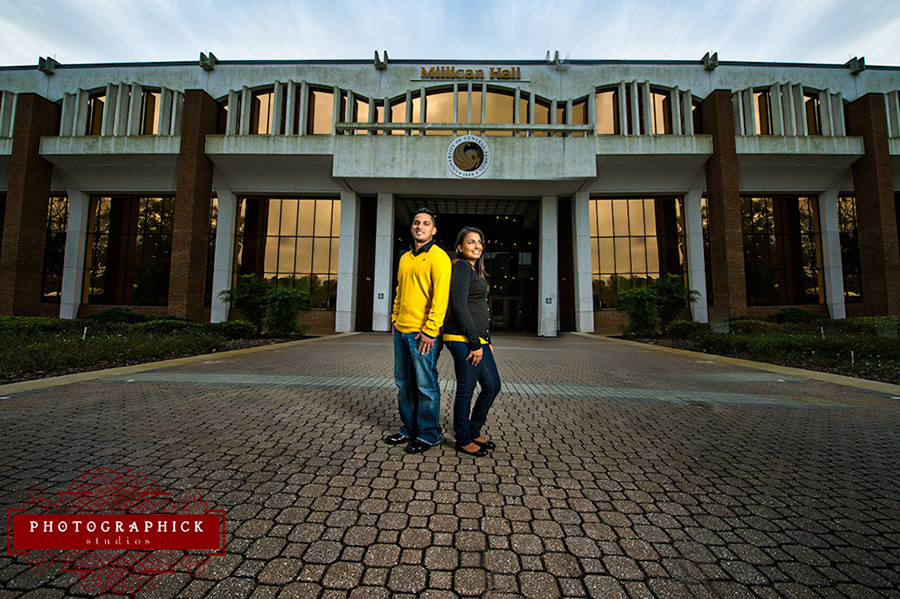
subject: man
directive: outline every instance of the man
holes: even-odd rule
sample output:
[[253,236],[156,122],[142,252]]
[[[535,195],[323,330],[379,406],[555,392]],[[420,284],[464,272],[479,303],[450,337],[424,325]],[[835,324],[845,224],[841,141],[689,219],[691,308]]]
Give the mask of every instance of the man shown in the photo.
[[439,421],[440,395],[436,364],[440,346],[439,337],[448,305],[451,269],[451,259],[433,240],[436,230],[434,214],[428,208],[420,208],[414,215],[411,227],[413,242],[409,250],[400,259],[398,270],[398,284],[392,312],[392,325],[395,359],[395,382],[398,388],[398,403],[402,425],[400,432],[383,438],[385,443],[392,445],[407,443],[406,452],[419,453],[442,442],[442,435]]

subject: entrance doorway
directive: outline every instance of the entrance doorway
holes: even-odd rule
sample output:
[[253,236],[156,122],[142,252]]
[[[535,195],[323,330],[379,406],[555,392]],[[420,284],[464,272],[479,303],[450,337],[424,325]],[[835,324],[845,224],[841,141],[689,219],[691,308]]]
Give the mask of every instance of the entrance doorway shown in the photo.
[[456,235],[465,226],[478,227],[485,235],[485,266],[490,287],[491,330],[495,332],[537,332],[537,325],[539,228],[538,223],[539,201],[522,199],[434,199],[404,198],[399,200],[398,221],[395,229],[400,232],[398,249],[406,250],[409,243],[409,217],[417,208],[426,207],[437,213],[437,229],[436,242],[453,257]]

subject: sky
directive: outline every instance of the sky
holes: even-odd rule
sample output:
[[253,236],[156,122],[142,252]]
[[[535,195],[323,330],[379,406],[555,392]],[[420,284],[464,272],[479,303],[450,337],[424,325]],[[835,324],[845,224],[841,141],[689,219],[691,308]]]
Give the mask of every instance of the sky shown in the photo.
[[51,57],[63,64],[123,62],[197,61],[200,52],[213,52],[219,60],[371,59],[375,51],[386,52],[393,59],[542,60],[548,51],[576,59],[698,60],[707,52],[717,52],[720,61],[746,61],[843,64],[853,57],[864,57],[868,65],[900,65],[900,0],[376,0],[0,0],[0,65],[36,65],[39,57]]

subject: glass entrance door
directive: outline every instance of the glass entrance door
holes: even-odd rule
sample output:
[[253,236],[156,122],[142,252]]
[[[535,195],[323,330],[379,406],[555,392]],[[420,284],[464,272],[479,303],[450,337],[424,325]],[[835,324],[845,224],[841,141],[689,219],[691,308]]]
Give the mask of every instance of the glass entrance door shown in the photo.
[[[411,212],[422,205],[431,209],[437,214],[437,243],[453,257],[455,238],[462,227],[469,226],[480,228],[485,234],[485,263],[490,289],[491,332],[537,332],[538,247],[539,243],[537,214],[539,202],[534,200],[427,200],[403,199]],[[408,249],[410,241],[408,231],[409,223],[398,222],[396,228],[398,232],[398,248]]]

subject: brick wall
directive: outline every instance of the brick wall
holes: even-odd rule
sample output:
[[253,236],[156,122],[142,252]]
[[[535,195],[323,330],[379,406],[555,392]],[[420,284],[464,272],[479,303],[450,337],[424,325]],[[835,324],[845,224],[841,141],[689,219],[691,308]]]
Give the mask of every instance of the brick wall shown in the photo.
[[722,321],[745,314],[747,309],[743,251],[741,229],[740,193],[737,162],[732,94],[729,90],[714,90],[700,106],[703,131],[713,136],[713,154],[707,162],[705,167],[707,187],[710,259],[712,275],[712,294],[715,298],[715,304],[710,307],[710,321]]
[[857,219],[862,287],[866,316],[900,315],[900,245],[898,241],[897,221],[884,95],[870,93],[850,104],[847,109],[847,128],[850,135],[862,136],[866,153],[853,166],[853,177],[857,209]]
[[213,164],[205,154],[205,137],[216,132],[218,104],[203,90],[187,90],[185,94],[182,125],[181,144],[178,166],[168,306],[169,314],[199,320],[203,318],[207,268],[210,203],[212,192]]
[[36,94],[25,93],[18,96],[16,107],[13,142],[9,170],[9,180],[0,256],[0,277],[4,287],[0,297],[0,315],[36,316],[40,314],[42,275],[52,171],[52,165],[40,155],[40,137],[56,135],[58,126],[59,106]]

